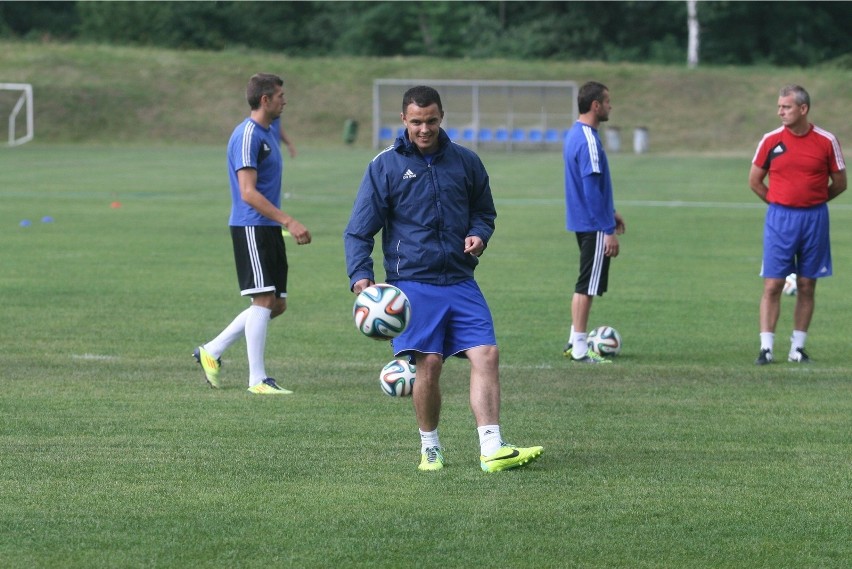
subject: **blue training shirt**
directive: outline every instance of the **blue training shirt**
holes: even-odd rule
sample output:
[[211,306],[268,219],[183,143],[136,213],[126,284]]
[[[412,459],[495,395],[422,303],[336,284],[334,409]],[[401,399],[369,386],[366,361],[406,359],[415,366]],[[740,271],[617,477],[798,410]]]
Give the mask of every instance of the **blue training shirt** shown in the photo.
[[565,172],[566,226],[569,231],[578,232],[602,231],[607,234],[613,234],[616,225],[612,185],[608,163],[597,129],[577,121],[569,131],[565,138],[563,152]]
[[246,118],[233,132],[229,141],[227,156],[232,204],[229,226],[280,226],[280,224],[263,216],[242,200],[237,173],[240,169],[251,168],[257,170],[257,190],[279,209],[281,202],[281,188],[283,169],[283,161],[278,141],[279,137],[276,122],[268,128],[263,127],[250,118]]

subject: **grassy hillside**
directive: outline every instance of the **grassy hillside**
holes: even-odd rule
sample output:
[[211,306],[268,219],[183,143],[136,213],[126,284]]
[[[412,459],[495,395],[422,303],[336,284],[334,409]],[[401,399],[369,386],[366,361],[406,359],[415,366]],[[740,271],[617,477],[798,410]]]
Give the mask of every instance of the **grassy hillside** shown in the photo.
[[[831,69],[717,68],[689,70],[684,67],[559,61],[526,62],[499,60],[444,60],[412,58],[294,58],[270,53],[177,51],[96,46],[0,42],[0,82],[32,82],[36,99],[36,134],[39,142],[109,141],[147,141],[219,143],[248,111],[242,95],[247,77],[259,70],[275,72],[285,77],[289,101],[285,116],[293,136],[302,145],[326,145],[340,143],[343,122],[351,116],[366,126],[370,125],[373,78],[556,80],[601,80],[612,90],[614,109],[611,125],[628,132],[640,125],[650,129],[651,152],[751,152],[760,134],[778,125],[774,112],[778,86],[788,82],[799,82],[810,90],[814,103],[813,120],[836,133],[842,142],[852,140],[852,124],[845,118],[852,98],[852,71]],[[10,98],[2,97],[0,105],[5,120]],[[358,144],[369,145],[369,133],[362,131]]]

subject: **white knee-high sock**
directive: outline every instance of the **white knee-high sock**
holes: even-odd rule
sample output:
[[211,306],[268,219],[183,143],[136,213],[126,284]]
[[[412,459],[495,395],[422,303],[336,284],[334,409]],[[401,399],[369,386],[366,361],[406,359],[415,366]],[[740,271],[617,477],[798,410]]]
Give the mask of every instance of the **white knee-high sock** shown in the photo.
[[215,338],[203,346],[214,358],[219,358],[225,351],[228,347],[244,335],[246,323],[250,309],[246,309],[235,317],[233,321]]
[[247,310],[248,316],[245,327],[245,334],[250,376],[248,385],[251,387],[260,383],[267,378],[264,359],[265,345],[268,326],[270,319],[271,309],[253,305]]

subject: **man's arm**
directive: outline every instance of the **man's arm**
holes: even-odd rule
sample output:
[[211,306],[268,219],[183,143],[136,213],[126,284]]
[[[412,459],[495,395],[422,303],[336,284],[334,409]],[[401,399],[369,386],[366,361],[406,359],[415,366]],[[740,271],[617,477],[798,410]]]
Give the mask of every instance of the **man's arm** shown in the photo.
[[350,289],[357,293],[364,288],[375,282],[372,254],[375,242],[374,236],[384,227],[387,212],[382,200],[378,193],[377,188],[381,183],[382,176],[375,173],[374,166],[370,165],[367,169],[357,192],[350,217],[343,234],[344,244],[344,252],[347,269],[347,273],[350,278]]
[[841,170],[841,171],[830,173],[831,184],[829,185],[828,192],[828,199],[832,200],[847,189],[847,177],[846,170]]
[[285,131],[283,124],[283,122],[279,122],[279,135],[280,139],[287,148],[291,158],[295,158],[297,153],[294,144]]
[[769,189],[764,182],[768,170],[752,165],[750,171],[748,180],[750,188],[764,202],[768,203],[767,196]]
[[311,243],[311,236],[307,228],[294,218],[278,208],[257,190],[257,171],[253,168],[243,168],[236,172],[240,188],[240,194],[243,201],[265,217],[280,224],[289,231],[299,245]]

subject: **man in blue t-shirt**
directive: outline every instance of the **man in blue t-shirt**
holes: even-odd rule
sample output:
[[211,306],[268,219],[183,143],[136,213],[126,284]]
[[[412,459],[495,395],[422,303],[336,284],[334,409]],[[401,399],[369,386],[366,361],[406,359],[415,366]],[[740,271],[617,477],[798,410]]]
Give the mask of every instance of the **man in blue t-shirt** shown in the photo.
[[249,80],[246,96],[252,113],[235,128],[229,142],[227,158],[232,204],[229,222],[241,295],[251,297],[251,305],[243,311],[213,340],[196,348],[193,356],[203,369],[206,380],[211,387],[218,388],[222,352],[239,338],[245,336],[249,366],[249,392],[255,394],[288,394],[293,392],[282,388],[266,374],[264,354],[268,322],[286,311],[288,265],[281,228],[288,230],[298,245],[311,243],[311,235],[305,226],[280,209],[283,165],[279,144],[279,131],[273,124],[280,116],[286,103],[282,79],[272,74],[256,74]]
[[608,88],[599,82],[588,82],[581,87],[578,94],[579,117],[565,138],[563,152],[565,172],[566,228],[575,233],[580,251],[580,269],[572,300],[572,324],[568,342],[562,352],[574,362],[593,363],[609,363],[588,348],[587,337],[588,319],[594,297],[603,295],[607,288],[610,259],[619,253],[618,235],[625,231],[624,219],[615,211],[611,179],[606,155],[598,133],[599,124],[608,120],[611,106]]

